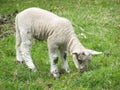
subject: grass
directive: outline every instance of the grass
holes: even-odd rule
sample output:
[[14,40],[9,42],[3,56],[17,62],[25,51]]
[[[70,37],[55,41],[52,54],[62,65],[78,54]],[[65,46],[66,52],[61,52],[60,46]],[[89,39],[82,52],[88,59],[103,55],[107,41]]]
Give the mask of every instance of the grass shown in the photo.
[[[45,42],[40,43],[40,42],[35,40],[33,46],[32,51],[32,55],[34,62],[38,69],[38,73],[34,73],[28,70],[25,65],[16,65],[15,62],[15,39],[14,34],[7,35],[7,36],[1,39],[0,40],[0,89],[3,90],[120,90],[120,56],[119,58],[120,50],[120,1],[118,0],[61,0],[63,1],[55,0],[5,0],[1,0],[0,3],[0,15],[8,15],[13,13],[16,11],[20,12],[21,11],[29,7],[39,7],[44,9],[49,10],[61,16],[68,18],[72,23],[75,31],[78,37],[81,42],[85,47],[93,49],[104,52],[104,55],[94,56],[90,65],[87,71],[81,74],[78,73],[73,63],[71,56],[69,55],[68,59],[70,67],[72,71],[70,74],[65,73],[61,75],[60,79],[54,80],[51,76],[49,72],[50,65],[49,64],[49,59],[47,49],[47,43]],[[14,31],[14,16],[12,16],[12,21],[11,25],[8,24],[0,25],[0,35],[4,32],[10,31]],[[87,38],[83,38],[85,37],[80,33],[85,34]]]

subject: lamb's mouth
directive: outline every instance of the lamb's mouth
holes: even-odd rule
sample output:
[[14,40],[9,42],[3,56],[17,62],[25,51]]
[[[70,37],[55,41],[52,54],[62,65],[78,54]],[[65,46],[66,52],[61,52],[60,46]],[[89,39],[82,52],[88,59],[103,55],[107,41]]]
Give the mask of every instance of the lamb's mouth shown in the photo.
[[79,72],[82,73],[88,68],[86,66],[80,65],[78,69]]

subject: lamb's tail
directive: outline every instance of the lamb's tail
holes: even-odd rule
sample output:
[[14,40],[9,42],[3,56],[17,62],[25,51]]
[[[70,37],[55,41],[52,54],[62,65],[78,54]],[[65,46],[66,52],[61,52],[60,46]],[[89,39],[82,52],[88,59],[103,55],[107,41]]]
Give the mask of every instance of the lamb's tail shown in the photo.
[[20,46],[21,42],[21,39],[19,27],[18,24],[19,26],[18,20],[18,16],[16,16],[15,21],[15,25],[16,35],[15,33],[16,37],[16,48]]

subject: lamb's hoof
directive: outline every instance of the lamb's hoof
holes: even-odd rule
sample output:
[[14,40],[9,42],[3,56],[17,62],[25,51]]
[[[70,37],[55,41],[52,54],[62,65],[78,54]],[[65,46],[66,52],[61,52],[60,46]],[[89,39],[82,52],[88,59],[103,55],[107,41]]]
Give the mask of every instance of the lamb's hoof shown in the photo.
[[69,69],[64,70],[68,73],[70,73],[72,71]]
[[66,69],[62,68],[64,69],[61,69],[61,74],[65,72],[70,73],[72,71],[68,68]]
[[21,61],[17,61],[16,59],[16,64],[23,64],[25,62]]
[[60,77],[60,75],[58,71],[53,71],[55,72],[51,72],[51,75],[56,79]]
[[35,72],[37,72],[37,69],[36,68],[32,68],[32,70],[30,67],[30,71]]

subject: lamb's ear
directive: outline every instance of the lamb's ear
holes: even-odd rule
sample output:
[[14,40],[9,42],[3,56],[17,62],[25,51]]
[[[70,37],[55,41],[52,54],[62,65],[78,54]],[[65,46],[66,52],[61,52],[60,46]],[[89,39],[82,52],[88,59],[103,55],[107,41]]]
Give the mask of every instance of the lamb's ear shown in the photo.
[[76,49],[70,54],[77,54],[81,51],[77,49]]
[[95,55],[102,54],[102,52],[94,51],[95,50],[86,49],[91,55]]

